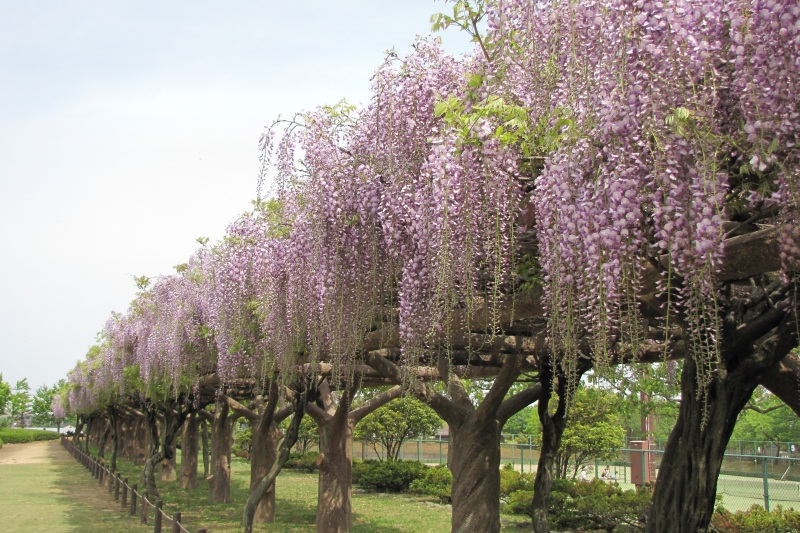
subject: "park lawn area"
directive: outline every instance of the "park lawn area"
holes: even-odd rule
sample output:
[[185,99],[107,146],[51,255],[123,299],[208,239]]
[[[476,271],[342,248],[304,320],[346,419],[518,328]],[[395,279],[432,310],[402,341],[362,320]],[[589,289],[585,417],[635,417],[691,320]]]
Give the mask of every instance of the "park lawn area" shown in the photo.
[[[367,492],[355,488],[353,494],[353,533],[436,533],[450,531],[450,508],[437,505],[432,500],[407,494],[390,494]],[[178,481],[171,482],[157,481],[165,512],[171,517],[177,510],[182,513],[183,523],[191,532],[204,526],[214,533],[240,533],[243,507],[248,495],[249,479],[249,464],[245,459],[234,458],[232,462],[231,504],[208,504],[208,485],[201,472],[199,488],[191,491],[181,489]],[[276,509],[276,523],[255,525],[254,531],[271,532],[316,532],[315,519],[318,483],[317,474],[283,469],[277,480]],[[530,530],[528,517],[503,515],[503,530],[518,531]],[[122,477],[129,477],[129,484],[140,483],[141,468],[120,459],[118,464]]]
[[18,533],[38,532],[59,533],[80,533],[91,531],[110,533],[141,533],[152,531],[152,527],[145,527],[117,511],[118,507],[97,484],[84,468],[63,449],[58,441],[4,445],[3,450],[4,454],[26,455],[24,452],[37,451],[32,461],[21,460],[12,462],[0,463],[0,514],[3,518],[0,530]]

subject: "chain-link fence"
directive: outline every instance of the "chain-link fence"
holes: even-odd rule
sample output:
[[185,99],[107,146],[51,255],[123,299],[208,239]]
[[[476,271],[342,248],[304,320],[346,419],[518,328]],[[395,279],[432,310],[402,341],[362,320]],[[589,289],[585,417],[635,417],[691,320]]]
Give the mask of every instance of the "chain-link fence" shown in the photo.
[[[765,454],[745,454],[727,453],[724,459],[718,480],[717,493],[721,504],[730,511],[745,510],[755,503],[769,509],[777,505],[800,510],[800,458]],[[610,461],[593,461],[588,466],[588,478],[601,478],[619,483],[623,489],[633,488],[633,480],[637,475],[634,470],[642,471],[648,462],[652,463],[653,480],[660,466],[663,450],[655,449],[645,452],[636,449],[626,448],[620,451],[615,459]],[[414,440],[403,442],[398,458],[405,460],[416,460],[430,465],[447,463],[449,443],[446,439],[432,440]],[[501,443],[501,464],[509,464],[522,472],[535,472],[539,457],[538,451],[532,442],[520,443]],[[353,457],[360,459],[385,459],[385,451],[380,445],[372,446],[362,442],[354,442]],[[756,441],[746,444],[766,452],[767,446]],[[739,443],[735,443],[730,449],[739,449]],[[742,449],[751,450],[742,442]]]

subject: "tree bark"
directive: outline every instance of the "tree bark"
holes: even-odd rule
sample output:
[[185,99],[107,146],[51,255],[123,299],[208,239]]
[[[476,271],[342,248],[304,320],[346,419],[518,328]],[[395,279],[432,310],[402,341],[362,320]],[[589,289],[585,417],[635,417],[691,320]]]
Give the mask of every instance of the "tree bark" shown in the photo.
[[253,523],[256,509],[269,487],[274,485],[275,479],[280,472],[288,457],[291,449],[297,440],[300,425],[307,403],[313,399],[317,393],[316,386],[310,385],[303,392],[295,394],[293,418],[284,438],[281,442],[278,450],[276,459],[266,476],[260,480],[251,490],[243,512],[243,533],[252,533]]
[[112,433],[112,446],[110,464],[111,471],[117,471],[117,460],[119,448],[120,425],[121,421],[116,408],[112,406],[108,408],[109,421]]
[[316,517],[317,531],[321,533],[338,533],[349,532],[352,528],[352,457],[351,453],[354,424],[348,415],[351,396],[349,391],[344,391],[338,407],[333,416],[324,416],[322,421],[318,420],[320,444],[320,455],[317,462],[319,468],[318,501]]
[[457,375],[451,372],[447,358],[439,357],[439,373],[447,387],[448,397],[438,393],[412,376],[404,376],[405,371],[383,357],[373,353],[367,356],[367,364],[392,381],[399,384],[405,383],[410,384],[412,394],[432,407],[450,426],[449,466],[453,474],[452,497],[452,531],[456,533],[478,532],[493,533],[500,531],[499,496],[500,464],[500,433],[504,424],[511,416],[539,398],[542,388],[537,384],[506,399],[507,393],[521,373],[522,357],[517,354],[507,354],[501,369],[486,396],[476,407]]
[[685,360],[681,384],[682,401],[677,422],[668,440],[659,471],[652,503],[647,519],[646,531],[650,533],[662,533],[706,531],[714,510],[717,481],[726,448],[738,415],[767,371],[771,369],[797,345],[797,330],[794,317],[775,308],[746,326],[737,328],[727,335],[721,347],[722,360],[711,383],[703,390],[699,390],[697,383],[697,368],[691,357]]
[[215,405],[214,417],[211,430],[212,447],[211,464],[211,473],[208,477],[210,493],[209,499],[211,503],[230,503],[230,465],[233,440],[233,432],[236,416],[232,414],[226,401],[218,399]]
[[199,438],[198,416],[195,412],[188,416],[183,428],[181,454],[181,488],[189,490],[197,488],[198,484],[198,436]]
[[494,420],[482,420],[478,417],[470,416],[461,425],[450,425],[450,468],[453,474],[452,495],[452,531],[460,533],[473,532],[500,532],[500,510],[499,503],[500,481],[500,434],[502,426]]
[[532,525],[535,533],[550,533],[548,512],[553,479],[556,467],[556,459],[567,420],[567,395],[565,375],[556,380],[556,391],[558,398],[558,403],[554,413],[550,414],[549,406],[552,395],[553,385],[553,372],[548,358],[543,358],[540,367],[541,396],[538,405],[538,414],[542,427],[542,441],[536,475],[534,482],[534,492],[532,502]]
[[202,453],[204,471],[203,472],[203,478],[206,479],[209,477],[210,465],[209,440],[208,431],[208,424],[207,420],[203,419],[200,421],[201,429]]

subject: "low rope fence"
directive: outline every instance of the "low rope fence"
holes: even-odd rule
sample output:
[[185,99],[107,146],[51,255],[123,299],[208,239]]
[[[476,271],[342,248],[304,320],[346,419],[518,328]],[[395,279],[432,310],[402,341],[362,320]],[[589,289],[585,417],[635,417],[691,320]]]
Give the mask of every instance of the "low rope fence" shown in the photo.
[[[129,513],[133,518],[137,516],[142,524],[147,524],[152,517],[153,529],[154,533],[193,533],[182,524],[182,517],[180,512],[175,512],[171,518],[163,510],[163,500],[151,501],[146,490],[140,492],[136,483],[129,484],[128,478],[122,478],[120,473],[113,471],[84,451],[79,448],[66,437],[62,435],[61,442],[62,446],[86,468],[97,479],[100,486],[107,488],[109,496],[120,503],[120,511]],[[207,528],[198,528],[195,533],[208,533]]]

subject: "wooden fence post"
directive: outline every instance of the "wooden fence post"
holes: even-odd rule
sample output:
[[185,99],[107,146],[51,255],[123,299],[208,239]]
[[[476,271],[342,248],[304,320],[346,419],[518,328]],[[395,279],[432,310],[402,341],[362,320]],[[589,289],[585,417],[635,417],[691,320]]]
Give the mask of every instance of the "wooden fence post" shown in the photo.
[[154,529],[154,533],[162,533],[162,515],[163,501],[159,499],[156,503],[155,510]]
[[173,533],[181,533],[181,524],[182,516],[180,512],[176,512],[174,515],[173,520]]
[[105,468],[101,465],[100,469],[99,470],[99,475],[98,477],[99,481],[99,485],[102,486],[104,482],[104,472]]
[[148,508],[147,510],[148,502],[148,492],[145,490],[143,493],[141,503],[141,524],[147,524],[148,514]]
[[120,475],[121,474],[117,473],[114,478],[114,499],[115,501],[119,501],[120,497]]
[[122,486],[122,490],[121,507],[123,510],[127,508],[128,481],[128,480],[127,476],[126,478],[123,479]]
[[130,509],[130,515],[135,516],[137,508],[137,495],[138,485],[134,484],[132,488],[131,496]]

